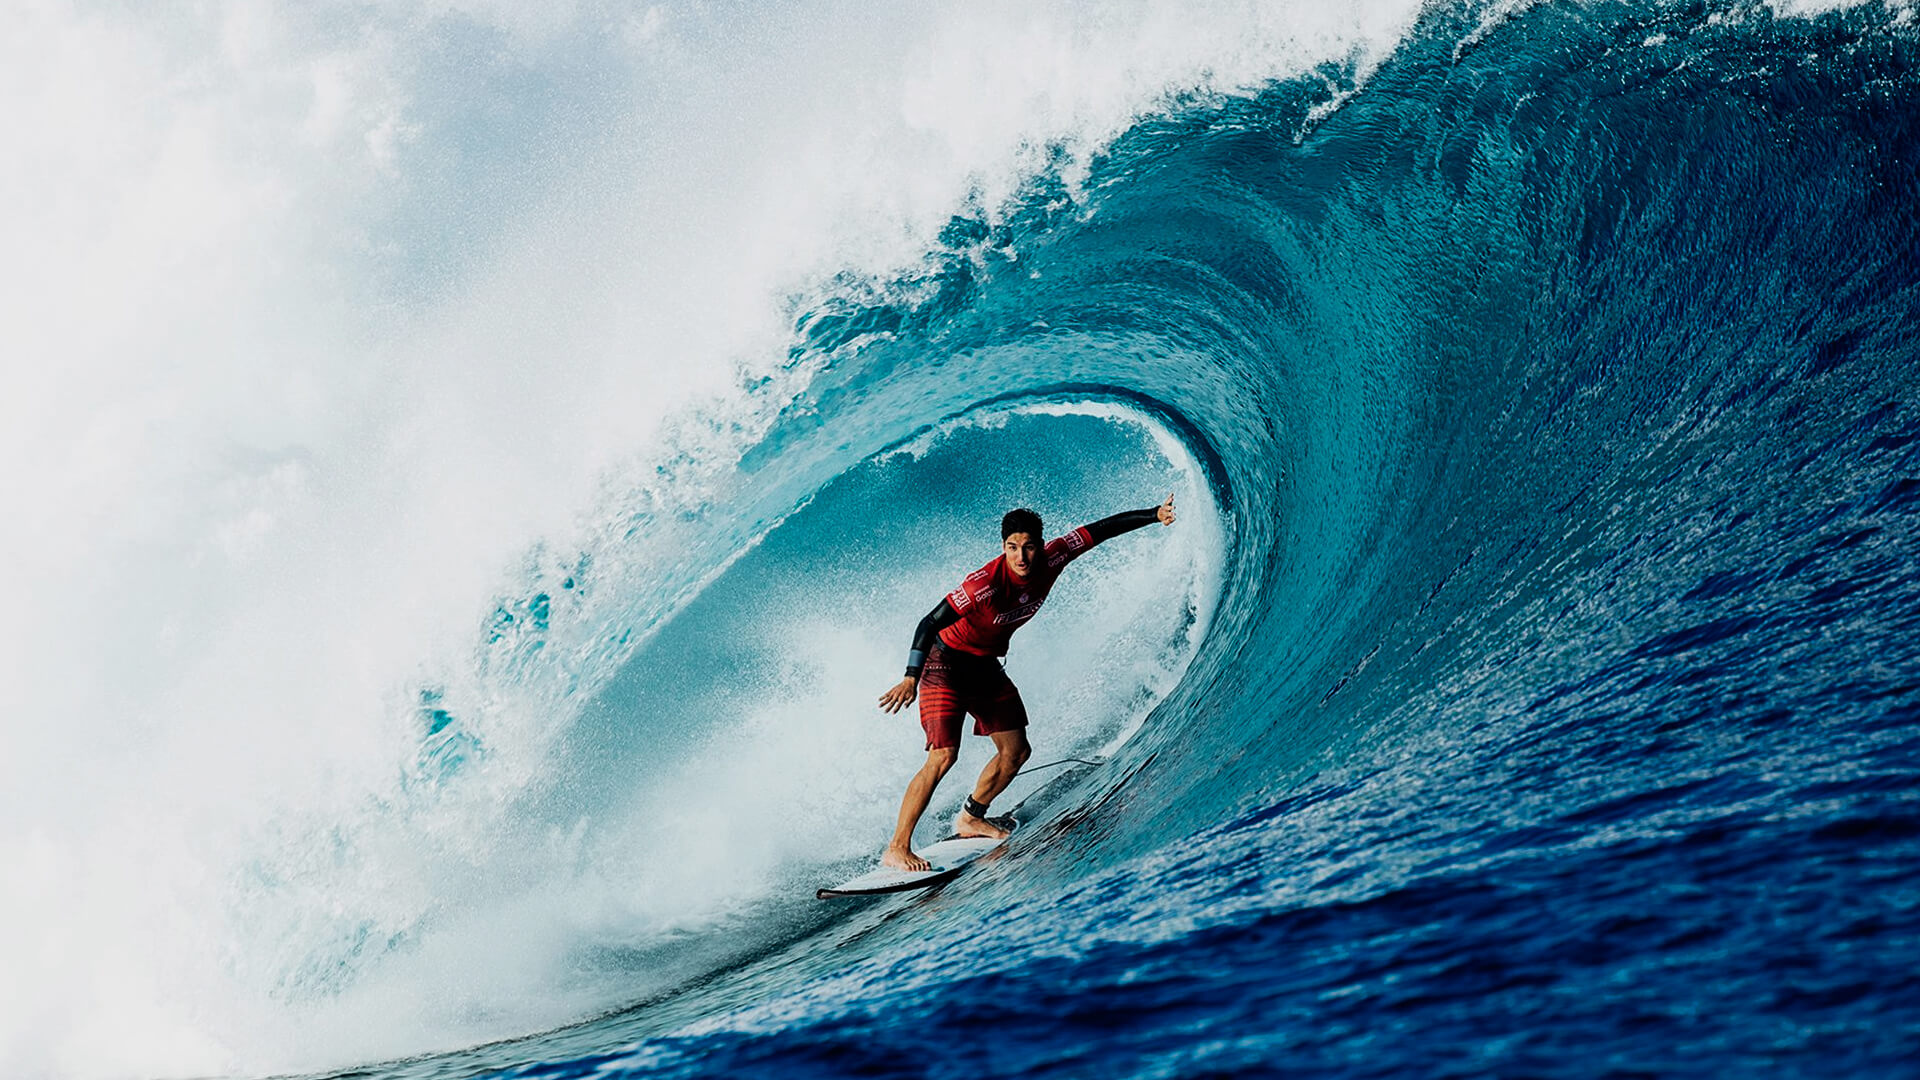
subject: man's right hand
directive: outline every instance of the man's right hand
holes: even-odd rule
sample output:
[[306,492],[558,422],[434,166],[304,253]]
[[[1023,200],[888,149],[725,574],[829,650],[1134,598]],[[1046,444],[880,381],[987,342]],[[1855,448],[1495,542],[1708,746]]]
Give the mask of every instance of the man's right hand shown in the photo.
[[890,714],[895,713],[913,703],[917,695],[917,678],[908,675],[879,698],[879,705],[882,710]]

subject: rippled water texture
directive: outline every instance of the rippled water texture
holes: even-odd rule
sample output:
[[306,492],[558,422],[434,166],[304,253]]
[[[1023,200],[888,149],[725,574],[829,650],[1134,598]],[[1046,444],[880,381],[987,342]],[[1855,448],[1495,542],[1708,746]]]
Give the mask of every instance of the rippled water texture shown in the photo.
[[[748,448],[716,469],[693,455],[660,463],[624,524],[573,550],[542,549],[488,621],[479,680],[419,683],[402,709],[418,747],[371,824],[326,825],[327,855],[259,859],[243,877],[241,922],[282,926],[295,888],[350,878],[382,903],[307,903],[271,967],[276,1001],[344,1000],[385,980],[416,1000],[415,966],[461,992],[457,1030],[503,1037],[593,1014],[544,1034],[339,1075],[1052,1077],[1911,1074],[1920,1017],[1920,81],[1911,7],[1792,14],[1747,6],[1566,4],[1426,11],[1388,59],[1169,101],[1084,161],[1063,150],[1010,196],[962,207],[916,270],[896,279],[853,271],[797,302],[784,408],[761,429],[711,421]],[[868,861],[921,750],[911,721],[872,713],[920,612],[992,551],[991,523],[1007,505],[1036,504],[1059,529],[1179,491],[1182,524],[1116,540],[1075,568],[1009,659],[1034,711],[1038,757],[1098,760],[1021,779],[1015,841],[941,890],[868,902],[817,903],[812,891]],[[508,707],[560,716],[567,726],[536,744],[487,719]],[[385,905],[422,849],[436,869],[431,903]],[[379,846],[390,832],[436,838],[428,848]]]
[[1329,87],[1299,83],[1142,125],[1117,143],[1072,215],[1047,216],[1044,191],[1000,228],[956,226],[930,298],[906,307],[830,309],[811,323],[817,348],[881,323],[897,337],[837,358],[808,398],[826,426],[858,431],[1003,395],[1125,393],[1165,415],[1205,465],[1229,526],[1222,597],[1192,667],[1112,762],[1053,788],[1008,856],[934,896],[867,907],[663,1006],[585,1028],[535,1058],[509,1075],[998,1075],[1904,1073],[1920,1016],[1920,805],[1915,324],[1920,218],[1920,95],[1911,36],[1873,9],[1797,22],[1695,7],[1650,14],[1559,4],[1532,9],[1481,35],[1436,13],[1361,90],[1322,118]]

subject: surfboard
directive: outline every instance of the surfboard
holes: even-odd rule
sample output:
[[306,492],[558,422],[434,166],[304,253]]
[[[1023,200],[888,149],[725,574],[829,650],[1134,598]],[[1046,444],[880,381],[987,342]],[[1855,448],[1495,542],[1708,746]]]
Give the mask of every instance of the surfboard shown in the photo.
[[970,838],[950,837],[916,852],[933,866],[931,870],[915,872],[880,867],[828,888],[817,889],[816,898],[823,899],[878,895],[915,890],[942,884],[958,876],[968,865],[1005,844],[1006,838]]

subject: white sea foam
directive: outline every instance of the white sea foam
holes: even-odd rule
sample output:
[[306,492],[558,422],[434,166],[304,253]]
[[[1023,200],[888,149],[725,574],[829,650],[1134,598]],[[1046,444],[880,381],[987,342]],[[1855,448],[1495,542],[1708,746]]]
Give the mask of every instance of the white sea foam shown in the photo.
[[[563,1020],[584,1002],[549,982],[569,911],[592,923],[595,898],[493,884],[567,863],[613,834],[524,831],[513,815],[571,722],[549,694],[514,695],[476,674],[483,620],[538,543],[563,552],[609,532],[629,499],[696,507],[792,384],[744,395],[741,375],[783,370],[791,296],[843,267],[879,274],[914,261],[956,206],[992,205],[1059,147],[1080,161],[1171,92],[1227,93],[1330,58],[1371,63],[1396,41],[1417,6],[1148,2],[1043,10],[1012,4],[911,7],[459,3],[282,5],[233,1],[158,12],[28,2],[0,14],[0,189],[6,392],[0,396],[0,554],[15,569],[0,682],[0,1067],[12,1075],[162,1075],[307,1067],[438,1046]],[[492,751],[477,779],[425,806],[403,780],[416,747],[408,689],[443,682]],[[637,497],[670,419],[694,402],[729,419],[694,439],[710,470]],[[788,757],[677,787],[787,798],[808,743]],[[698,826],[716,871],[760,859],[739,835]],[[827,724],[873,688],[853,676],[811,698]],[[612,657],[594,653],[568,677],[607,678]],[[354,965],[391,947],[405,964]]]

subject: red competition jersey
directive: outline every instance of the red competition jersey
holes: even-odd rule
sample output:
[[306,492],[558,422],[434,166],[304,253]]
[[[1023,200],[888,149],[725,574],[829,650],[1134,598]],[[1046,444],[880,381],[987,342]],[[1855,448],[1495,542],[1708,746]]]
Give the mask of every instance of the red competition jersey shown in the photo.
[[1047,543],[1030,576],[1023,581],[1014,576],[1001,555],[966,577],[946,598],[946,602],[961,618],[939,632],[940,640],[948,647],[982,656],[1005,657],[1012,634],[1036,614],[1065,566],[1098,543],[1093,532],[1084,526]]

